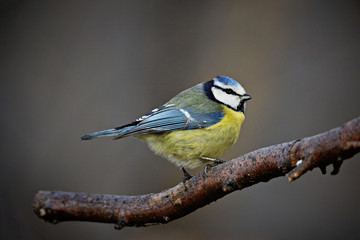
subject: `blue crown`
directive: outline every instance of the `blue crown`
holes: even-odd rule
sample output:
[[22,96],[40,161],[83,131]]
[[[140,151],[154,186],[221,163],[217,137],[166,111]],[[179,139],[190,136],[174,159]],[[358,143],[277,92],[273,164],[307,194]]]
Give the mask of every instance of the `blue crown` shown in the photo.
[[233,79],[227,76],[223,76],[222,75],[218,76],[214,79],[216,80],[227,85],[234,86],[240,85],[239,84],[239,83]]

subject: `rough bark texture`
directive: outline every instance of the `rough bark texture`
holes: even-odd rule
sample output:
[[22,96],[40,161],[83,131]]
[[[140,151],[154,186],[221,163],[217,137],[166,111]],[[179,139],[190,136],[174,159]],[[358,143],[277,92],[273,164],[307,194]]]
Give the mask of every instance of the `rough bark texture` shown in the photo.
[[162,223],[166,223],[184,216],[236,190],[240,190],[260,182],[265,182],[271,179],[288,174],[289,181],[293,181],[309,170],[318,167],[325,173],[327,165],[333,164],[334,168],[332,174],[336,174],[339,170],[343,160],[350,158],[360,151],[360,117],[338,127],[317,135],[256,150],[210,169],[205,173],[201,172],[184,183],[180,183],[176,186],[161,192],[138,196],[123,196],[65,192],[59,191],[40,191],[35,195],[33,206],[35,214],[47,222],[56,223],[63,221],[87,221],[107,223],[116,223],[115,228],[120,229],[126,226],[145,226]]

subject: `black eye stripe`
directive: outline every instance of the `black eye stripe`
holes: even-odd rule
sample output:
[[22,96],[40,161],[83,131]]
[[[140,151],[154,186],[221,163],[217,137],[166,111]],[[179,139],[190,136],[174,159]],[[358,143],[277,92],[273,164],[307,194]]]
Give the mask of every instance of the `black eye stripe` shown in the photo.
[[229,89],[226,89],[222,90],[226,93],[231,94],[234,94],[232,95],[236,94],[233,90]]
[[219,89],[228,94],[235,95],[240,97],[242,96],[236,93],[236,92],[231,89],[224,89],[218,86],[214,85],[215,88]]

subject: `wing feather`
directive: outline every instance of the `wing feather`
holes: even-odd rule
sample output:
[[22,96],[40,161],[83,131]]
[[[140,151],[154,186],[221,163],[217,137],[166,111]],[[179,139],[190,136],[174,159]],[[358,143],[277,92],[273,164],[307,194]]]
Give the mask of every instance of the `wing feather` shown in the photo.
[[210,126],[220,121],[223,116],[223,112],[199,113],[194,112],[189,109],[180,109],[172,105],[168,106],[165,105],[156,109],[131,123],[117,128],[115,129],[120,130],[127,127],[127,130],[123,131],[113,139],[123,138],[127,136],[151,133],[162,133],[167,131],[178,130],[185,130],[192,129],[205,128]]

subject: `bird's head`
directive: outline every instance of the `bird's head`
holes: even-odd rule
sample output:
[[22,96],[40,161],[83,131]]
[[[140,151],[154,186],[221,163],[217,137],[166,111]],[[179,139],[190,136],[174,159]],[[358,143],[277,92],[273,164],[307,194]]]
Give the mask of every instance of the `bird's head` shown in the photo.
[[251,99],[250,95],[246,94],[245,90],[238,82],[231,78],[226,76],[218,76],[209,81],[204,83],[204,90],[208,98],[215,101],[225,105],[231,108],[236,111],[244,112],[246,106],[245,102]]

